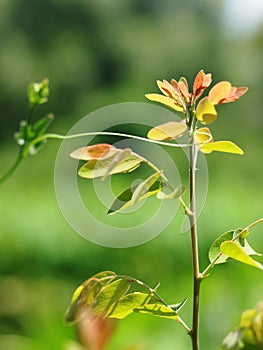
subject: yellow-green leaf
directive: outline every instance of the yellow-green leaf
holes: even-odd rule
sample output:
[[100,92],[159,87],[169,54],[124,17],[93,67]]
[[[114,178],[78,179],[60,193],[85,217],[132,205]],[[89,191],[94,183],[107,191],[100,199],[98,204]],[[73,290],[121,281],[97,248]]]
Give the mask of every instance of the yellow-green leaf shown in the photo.
[[198,104],[196,110],[196,117],[202,124],[206,125],[211,123],[214,122],[217,117],[217,113],[215,108],[213,104],[211,103],[207,97],[204,97]]
[[139,308],[148,303],[157,301],[155,300],[157,299],[150,294],[138,292],[133,292],[135,293],[128,294],[124,296],[120,299],[112,313],[111,313],[109,317],[112,318],[122,319],[126,317],[134,311],[134,309]]
[[173,99],[169,97],[154,93],[155,94],[146,94],[145,97],[150,100],[156,102],[158,102],[175,110],[181,112],[183,112],[183,107],[180,105]]
[[[137,186],[134,186],[127,189],[123,192],[117,197],[108,211],[107,214],[114,214],[123,210],[131,206],[132,206],[132,198]],[[138,199],[135,200],[138,202],[147,198],[155,194],[163,189],[163,182],[157,180],[148,190],[147,192],[142,195],[140,195]]]
[[184,123],[180,122],[175,122],[171,121],[173,122],[168,122],[157,126],[153,128],[148,132],[147,136],[149,139],[156,140],[160,141],[165,140],[175,139],[180,137],[187,131],[187,127]]
[[228,241],[226,241],[221,244],[220,249],[222,253],[231,258],[234,259],[243,263],[257,268],[263,270],[263,265],[253,259],[246,253],[244,249],[241,245],[236,242]]
[[149,177],[144,181],[139,184],[135,189],[132,196],[131,201],[131,205],[133,205],[139,201],[141,197],[145,195],[159,178],[160,178],[161,174],[159,173],[155,173]]
[[134,312],[142,313],[170,319],[177,320],[178,318],[178,317],[177,313],[168,307],[164,305],[158,304],[147,304],[142,307],[135,309],[134,308]]
[[237,154],[242,155],[244,154],[243,150],[237,146],[237,145],[230,141],[218,141],[214,142],[209,142],[202,145],[200,145],[200,148],[203,153],[210,153],[214,151],[229,153]]
[[[112,162],[115,156],[112,157],[104,159],[95,160],[91,160],[86,163],[80,168],[78,172],[79,176],[84,178],[91,179],[105,176],[108,172],[108,168],[112,166]],[[133,171],[139,166],[142,161],[140,157],[134,153],[131,153],[131,155],[115,165],[111,170],[109,175],[120,173],[124,173]]]
[[95,300],[91,308],[92,312],[96,315],[103,318],[108,317],[112,314],[117,304],[122,296],[126,294],[130,287],[131,282],[126,279],[119,279],[103,287],[97,295]]

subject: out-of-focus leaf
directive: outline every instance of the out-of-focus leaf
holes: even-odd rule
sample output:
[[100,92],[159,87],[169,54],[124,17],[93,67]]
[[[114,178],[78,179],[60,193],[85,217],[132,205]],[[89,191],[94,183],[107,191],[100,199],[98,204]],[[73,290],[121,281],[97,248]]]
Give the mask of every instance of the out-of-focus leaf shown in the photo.
[[164,305],[158,304],[147,304],[134,310],[134,312],[142,313],[144,314],[148,314],[160,317],[176,320],[178,319],[178,317],[177,313],[168,307]]
[[115,272],[109,271],[103,271],[95,275],[86,281],[77,288],[74,293],[71,300],[70,305],[67,310],[65,315],[64,320],[66,324],[71,324],[76,323],[79,319],[82,308],[87,307],[92,305],[94,301],[96,296],[101,289],[104,285],[111,282],[116,276]]
[[112,145],[104,143],[100,144],[97,144],[89,146],[79,148],[72,152],[70,155],[72,158],[82,160],[90,160],[105,159],[111,157],[120,151],[120,150],[116,148]]
[[243,332],[242,329],[238,328],[230,332],[224,339],[221,346],[220,350],[239,350],[243,348],[242,335]]
[[43,79],[42,81],[38,83],[34,82],[29,84],[27,94],[29,102],[31,106],[34,106],[45,103],[48,101],[49,91],[49,80],[47,79]]
[[263,304],[261,301],[254,309],[249,309],[242,313],[240,324],[224,338],[221,348],[221,350],[225,350],[256,349],[263,349]]
[[186,187],[182,185],[183,186],[181,186],[177,188],[172,192],[167,194],[161,191],[157,193],[157,198],[161,200],[164,199],[177,199],[181,197],[185,192],[186,191]]
[[231,83],[227,81],[222,81],[213,86],[209,92],[208,97],[210,102],[214,105],[220,104],[223,100],[229,96],[231,91]]
[[[113,156],[105,159],[91,160],[86,163],[80,168],[78,172],[79,176],[84,178],[91,179],[105,176],[107,170],[111,165],[114,158],[114,154]],[[119,173],[123,173],[130,172],[134,170],[139,166],[142,161],[140,157],[134,153],[131,153],[131,155],[119,163],[110,171],[110,175]]]
[[196,117],[201,123],[206,125],[209,124],[210,124],[215,121],[217,117],[217,113],[215,108],[213,104],[211,103],[207,97],[206,97],[199,101],[199,102],[196,109]]
[[214,142],[209,142],[204,144],[200,146],[202,152],[205,153],[210,153],[214,151],[229,153],[237,154],[242,155],[244,154],[243,150],[237,146],[237,145],[230,141],[218,141]]
[[[111,207],[108,211],[107,214],[114,214],[123,210],[127,208],[132,205],[132,201],[131,201],[133,194],[136,189],[137,185],[127,189],[119,195],[113,203]],[[140,198],[136,201],[140,201],[145,199],[155,194],[163,189],[163,182],[161,181],[156,181],[149,189],[144,195],[140,196]]]
[[187,131],[187,127],[184,123],[180,122],[175,122],[171,121],[157,126],[153,128],[148,132],[147,136],[149,139],[161,141],[164,140],[168,140],[175,139],[180,137]]
[[243,263],[257,268],[263,270],[263,265],[253,259],[246,253],[244,249],[241,245],[236,242],[229,241],[225,241],[220,245],[220,249],[222,253],[231,258],[235,260],[239,261]]
[[169,97],[161,95],[162,94],[157,94],[153,93],[155,94],[146,94],[145,97],[150,100],[156,102],[158,102],[175,110],[181,112],[183,112],[183,107],[176,102],[177,101]]
[[150,294],[136,292],[129,294],[128,294],[121,298],[113,311],[110,315],[109,318],[114,318],[123,319],[134,311],[134,309],[141,307],[146,304],[157,301],[155,300],[157,299]]

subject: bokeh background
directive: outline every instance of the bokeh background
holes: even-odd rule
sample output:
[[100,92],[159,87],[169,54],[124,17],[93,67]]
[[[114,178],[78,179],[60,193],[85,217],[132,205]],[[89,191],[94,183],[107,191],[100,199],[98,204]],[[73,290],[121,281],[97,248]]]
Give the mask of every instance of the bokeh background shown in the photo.
[[[207,251],[214,238],[232,228],[243,227],[262,216],[262,201],[263,195],[262,174],[263,120],[262,116],[263,80],[263,10],[261,1],[210,0],[45,0],[0,0],[0,33],[1,41],[0,62],[1,174],[11,165],[17,151],[13,136],[21,119],[27,116],[26,86],[32,81],[39,81],[47,76],[50,80],[51,94],[48,104],[40,107],[37,113],[55,112],[56,119],[51,129],[63,134],[84,115],[106,105],[130,101],[145,102],[144,93],[157,91],[154,80],[176,78],[184,74],[191,83],[199,68],[212,73],[214,81],[229,80],[236,86],[249,85],[250,92],[238,102],[220,107],[218,121],[210,127],[218,139],[231,139],[245,150],[244,157],[215,153],[207,157],[209,168],[209,190],[205,209],[199,220],[201,263],[203,268],[208,264]],[[0,349],[17,350],[66,350],[68,341],[77,340],[75,328],[63,326],[63,315],[75,286],[97,271],[110,269],[122,274],[130,274],[152,285],[161,282],[160,293],[170,304],[186,298],[190,299],[181,315],[189,322],[191,298],[191,260],[189,235],[182,235],[179,230],[183,216],[181,212],[165,232],[151,242],[138,247],[123,249],[113,249],[94,245],[80,237],[68,226],[57,205],[53,183],[53,169],[60,142],[54,141],[48,143],[41,153],[24,161],[12,178],[0,188]],[[238,323],[241,311],[252,307],[263,298],[262,271],[232,262],[215,268],[210,278],[204,282],[201,303],[203,315],[201,319],[201,349],[218,349],[221,340],[231,328]],[[146,349],[189,349],[190,343],[183,329],[171,321],[142,316],[131,316],[120,323],[107,350],[123,349],[133,344],[140,344]],[[256,227],[251,234],[251,241],[258,251],[263,251],[262,227]],[[124,176],[119,178],[119,186],[126,185]]]

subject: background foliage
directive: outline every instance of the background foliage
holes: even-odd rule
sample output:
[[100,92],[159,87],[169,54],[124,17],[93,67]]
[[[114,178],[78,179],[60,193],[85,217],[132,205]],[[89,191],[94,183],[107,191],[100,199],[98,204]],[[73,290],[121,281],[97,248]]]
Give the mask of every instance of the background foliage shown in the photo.
[[[155,90],[155,80],[186,75],[190,82],[200,68],[213,73],[213,81],[229,80],[236,86],[248,85],[250,89],[248,95],[236,104],[222,107],[216,126],[217,138],[231,139],[246,151],[243,157],[215,154],[208,157],[210,187],[205,209],[199,221],[202,250],[201,263],[204,267],[208,261],[206,252],[212,241],[221,233],[233,228],[245,226],[262,215],[262,140],[263,122],[261,109],[263,78],[262,63],[263,41],[263,25],[250,35],[236,35],[228,30],[223,18],[224,0],[215,1],[101,0],[97,1],[71,0],[36,0],[1,0],[0,8],[1,51],[0,55],[1,161],[1,173],[9,166],[15,156],[16,147],[12,137],[18,126],[18,121],[27,115],[25,88],[30,81],[38,81],[45,77],[50,78],[51,94],[48,105],[39,108],[40,113],[51,111],[57,115],[52,130],[62,133],[87,113],[108,104],[130,101],[145,101],[144,93]],[[1,189],[0,214],[0,347],[11,350],[26,349],[66,349],[67,340],[74,339],[74,329],[65,327],[62,323],[65,308],[76,285],[97,271],[109,269],[138,277],[152,285],[161,282],[160,292],[170,302],[190,297],[191,275],[189,236],[178,234],[183,216],[181,212],[163,234],[148,244],[130,249],[113,249],[96,246],[84,240],[70,229],[59,211],[53,187],[53,168],[59,142],[50,142],[40,154],[25,161],[14,176]],[[204,316],[201,321],[201,348],[215,348],[231,327],[238,322],[241,310],[253,307],[262,297],[261,271],[231,263],[223,268],[217,267],[203,289],[202,302]],[[153,350],[173,348],[175,333],[178,340],[177,348],[188,349],[189,341],[182,330],[171,322],[138,315],[130,317],[119,325],[108,349],[120,349],[132,343],[140,343]],[[262,252],[263,240],[260,227],[254,229],[252,239]],[[185,307],[185,316],[189,310]]]

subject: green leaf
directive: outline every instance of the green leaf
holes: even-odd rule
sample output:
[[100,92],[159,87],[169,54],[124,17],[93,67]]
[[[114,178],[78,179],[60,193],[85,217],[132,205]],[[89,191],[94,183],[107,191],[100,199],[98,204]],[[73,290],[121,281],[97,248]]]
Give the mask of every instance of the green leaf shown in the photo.
[[125,294],[126,294],[130,287],[131,283],[126,279],[119,279],[103,287],[97,295],[95,300],[92,306],[92,312],[97,316],[104,318],[108,317],[112,314],[115,309],[120,298]]
[[161,191],[157,193],[157,198],[161,200],[164,199],[177,199],[181,197],[185,192],[186,191],[186,187],[182,185],[183,186],[181,186],[177,188],[172,192],[168,194],[165,193]]
[[134,311],[134,309],[139,308],[148,303],[156,301],[156,298],[154,297],[150,294],[138,292],[133,292],[135,293],[128,294],[121,298],[117,304],[116,308],[113,311],[109,317],[114,318],[123,319]]
[[38,83],[34,82],[29,84],[27,94],[29,102],[31,106],[34,106],[45,103],[48,101],[49,91],[49,83],[48,79],[43,79],[42,81]]
[[[78,172],[79,176],[84,177],[82,178],[92,179],[100,177],[104,177],[108,172],[108,168],[112,166],[112,162],[115,156],[114,154],[112,157],[104,159],[95,160],[91,160],[86,163],[80,168]],[[109,175],[120,173],[130,172],[136,169],[140,165],[142,161],[140,157],[134,153],[131,153],[131,155],[122,161],[115,165],[115,167],[111,170]]]
[[181,310],[186,303],[187,301],[187,299],[185,299],[181,302],[176,304],[170,305],[169,304],[169,308],[176,312],[177,313]]
[[[133,187],[127,189],[123,192],[117,197],[108,211],[107,214],[114,214],[123,210],[131,206],[132,206],[132,199],[135,189],[136,191],[137,186],[133,186]],[[139,198],[137,201],[140,201],[145,199],[153,195],[162,190],[163,186],[163,182],[158,180],[149,188],[148,192],[141,196]]]
[[245,252],[244,248],[240,246],[241,245],[236,242],[228,241],[221,243],[220,248],[221,252],[227,256],[243,263],[257,268],[263,270],[263,265],[262,265],[258,262],[254,260]]
[[203,153],[210,153],[214,151],[222,152],[226,153],[230,153],[242,155],[244,154],[243,150],[237,146],[237,145],[230,141],[218,141],[214,142],[210,142],[200,145],[200,148]]
[[164,140],[168,140],[175,139],[180,137],[187,131],[187,127],[184,123],[180,122],[175,122],[171,121],[173,122],[168,122],[164,124],[159,125],[153,128],[148,132],[147,136],[149,139],[161,141]]
[[44,117],[38,120],[33,126],[33,130],[35,133],[37,137],[43,135],[46,131],[53,121],[54,120],[54,116],[51,112]]
[[176,320],[178,320],[178,317],[177,313],[168,307],[164,305],[158,304],[147,304],[143,306],[135,309],[134,312],[142,313],[144,314],[148,314],[160,317]]
[[[227,241],[231,241],[235,235],[236,236],[241,230],[239,229],[237,230],[232,230],[222,234],[214,241],[209,250],[209,254],[208,252],[210,262],[213,262],[214,260],[218,255],[221,252],[220,247],[223,242]],[[218,264],[226,262],[228,258],[229,257],[225,255],[221,255],[218,259],[215,264]]]
[[161,174],[162,173],[154,173],[144,181],[139,184],[135,189],[132,195],[131,201],[131,205],[133,205],[139,201],[143,196],[147,195],[147,194],[150,189],[159,178],[160,178]]

